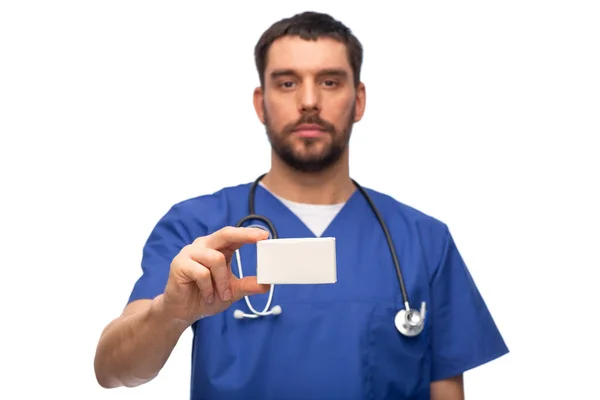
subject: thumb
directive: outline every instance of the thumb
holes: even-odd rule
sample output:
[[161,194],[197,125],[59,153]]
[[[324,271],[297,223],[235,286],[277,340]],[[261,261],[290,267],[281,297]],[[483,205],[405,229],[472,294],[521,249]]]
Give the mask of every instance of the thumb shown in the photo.
[[232,282],[233,301],[237,301],[246,296],[257,294],[263,294],[269,291],[271,285],[265,284],[258,284],[255,276],[251,276],[249,277],[245,277],[241,279],[237,279]]

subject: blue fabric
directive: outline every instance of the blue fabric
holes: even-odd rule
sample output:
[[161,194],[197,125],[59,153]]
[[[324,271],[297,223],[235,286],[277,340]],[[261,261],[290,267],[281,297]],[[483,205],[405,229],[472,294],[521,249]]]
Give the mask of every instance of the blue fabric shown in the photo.
[[[236,308],[249,312],[243,299],[223,313],[203,319],[194,324],[191,399],[428,399],[431,381],[452,377],[507,353],[508,349],[475,285],[446,225],[439,221],[376,191],[368,190],[388,226],[397,250],[412,306],[417,307],[426,300],[428,312],[424,331],[418,337],[406,338],[395,329],[394,317],[403,304],[396,273],[384,235],[374,215],[360,192],[356,191],[322,236],[336,237],[338,283],[321,285],[276,285],[272,305],[281,305],[282,315],[253,319],[235,320],[232,314]],[[154,298],[164,290],[171,261],[181,248],[198,237],[235,223],[247,213],[247,201],[250,184],[244,184],[182,202],[174,206],[157,224],[144,247],[142,264],[143,274],[134,286],[129,301]],[[256,195],[256,211],[271,218],[281,237],[314,237],[313,233],[284,205],[259,185]],[[255,275],[255,245],[241,248],[244,276]],[[266,303],[268,294],[250,297],[255,309],[262,309]],[[238,273],[234,257],[232,270]]]

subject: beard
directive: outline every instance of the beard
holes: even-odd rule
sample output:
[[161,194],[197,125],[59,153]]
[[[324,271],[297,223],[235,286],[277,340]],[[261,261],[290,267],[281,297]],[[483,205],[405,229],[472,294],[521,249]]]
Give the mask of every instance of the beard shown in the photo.
[[[280,132],[276,132],[273,128],[268,113],[264,107],[265,126],[268,139],[273,150],[282,161],[295,170],[305,173],[314,173],[323,171],[337,163],[348,147],[353,127],[355,106],[353,105],[350,116],[343,127],[339,130],[332,124],[320,118],[318,114],[304,114],[298,121],[286,125]],[[323,144],[323,138],[301,138],[303,150],[297,150],[292,135],[294,130],[301,124],[318,124],[324,132],[330,136],[331,140],[328,144]]]

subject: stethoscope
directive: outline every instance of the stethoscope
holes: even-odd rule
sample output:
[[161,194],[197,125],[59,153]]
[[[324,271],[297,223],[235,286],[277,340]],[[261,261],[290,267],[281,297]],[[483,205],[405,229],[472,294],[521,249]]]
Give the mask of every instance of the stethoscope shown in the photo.
[[[351,180],[364,197],[377,218],[386,238],[395,267],[405,308],[398,311],[395,317],[394,322],[397,329],[401,334],[410,337],[416,336],[422,332],[425,323],[426,303],[422,302],[420,310],[411,309],[399,261],[388,229],[379,212],[369,195],[356,181]],[[269,239],[277,239],[278,235],[273,223],[266,217],[255,213],[254,200],[257,187],[260,181],[266,174],[263,174],[255,180],[251,187],[248,200],[249,206],[249,214],[241,219],[235,226],[241,227],[249,221],[259,221],[265,224],[269,232]],[[252,314],[245,313],[238,309],[233,312],[236,319],[251,318],[256,318],[271,315],[278,315],[282,313],[282,308],[278,304],[271,308],[271,304],[275,285],[271,285],[267,302],[262,311],[257,311],[252,305],[248,296],[244,297],[247,305]],[[243,278],[242,266],[239,248],[236,252],[236,259],[238,267],[239,278]],[[247,227],[255,227],[265,229],[263,226],[255,224]]]

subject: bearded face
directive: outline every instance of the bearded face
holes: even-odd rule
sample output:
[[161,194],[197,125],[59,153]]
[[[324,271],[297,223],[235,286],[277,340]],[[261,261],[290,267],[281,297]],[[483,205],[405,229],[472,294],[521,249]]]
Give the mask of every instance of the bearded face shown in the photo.
[[365,91],[363,83],[356,85],[345,44],[332,38],[320,38],[316,40],[305,40],[299,37],[289,36],[276,40],[269,49],[262,87],[256,89],[254,95],[254,105],[261,122],[265,125],[267,135],[275,155],[292,168],[304,172],[319,172],[335,164],[347,151],[354,123],[360,120],[364,111]]

